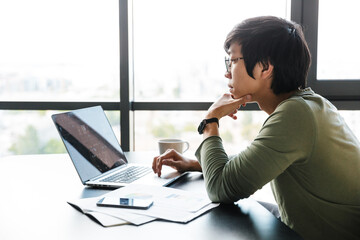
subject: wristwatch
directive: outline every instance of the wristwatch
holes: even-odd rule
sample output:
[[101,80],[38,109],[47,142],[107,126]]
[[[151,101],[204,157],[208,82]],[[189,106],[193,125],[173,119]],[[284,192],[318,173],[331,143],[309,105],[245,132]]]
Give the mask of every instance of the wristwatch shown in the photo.
[[199,134],[203,134],[205,128],[208,123],[216,122],[219,128],[219,120],[216,118],[209,118],[211,119],[206,119],[202,120],[198,127],[198,130]]

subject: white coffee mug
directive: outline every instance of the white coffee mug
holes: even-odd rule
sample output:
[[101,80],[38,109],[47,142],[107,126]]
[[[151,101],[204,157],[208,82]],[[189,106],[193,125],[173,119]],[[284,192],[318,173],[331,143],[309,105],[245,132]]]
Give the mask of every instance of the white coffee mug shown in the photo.
[[159,146],[159,150],[160,154],[164,153],[165,151],[169,149],[173,149],[180,153],[183,153],[189,149],[189,143],[180,139],[163,139],[158,141]]

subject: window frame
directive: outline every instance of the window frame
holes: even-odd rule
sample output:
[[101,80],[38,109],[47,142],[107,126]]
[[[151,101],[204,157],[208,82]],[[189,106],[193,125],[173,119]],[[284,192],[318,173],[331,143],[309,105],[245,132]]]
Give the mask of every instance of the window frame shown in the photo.
[[296,16],[294,20],[301,23],[305,28],[305,37],[308,43],[312,57],[312,62],[308,76],[308,85],[317,93],[328,99],[330,101],[337,107],[342,110],[359,110],[360,106],[359,102],[360,98],[360,79],[349,80],[341,79],[330,80],[328,79],[317,80],[317,56],[318,34],[318,22],[319,0],[291,0],[297,5],[296,7],[301,9],[302,14]]
[[[70,110],[98,105],[102,106],[104,110],[120,111],[121,144],[124,151],[135,150],[132,141],[134,137],[134,118],[133,116],[135,111],[156,111],[160,110],[173,111],[199,111],[207,110],[212,103],[210,102],[141,102],[133,100],[134,79],[133,76],[131,28],[132,4],[132,0],[119,0],[119,4],[120,64],[120,98],[118,102],[74,102],[10,101],[0,101],[0,110]],[[291,0],[291,20],[298,22],[305,27],[305,35],[312,53],[312,63],[308,77],[308,85],[318,93],[325,97],[341,110],[360,110],[360,80],[320,80],[316,79],[317,50],[318,10],[319,4],[319,0]],[[243,110],[260,110],[256,104],[248,104]]]

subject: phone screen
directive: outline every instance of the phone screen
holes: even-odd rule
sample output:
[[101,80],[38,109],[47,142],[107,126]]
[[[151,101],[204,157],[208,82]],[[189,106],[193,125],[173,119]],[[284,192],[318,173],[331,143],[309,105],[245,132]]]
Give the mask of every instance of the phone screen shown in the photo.
[[133,208],[142,209],[148,209],[153,203],[153,201],[148,199],[143,199],[125,198],[107,197],[103,197],[105,198],[100,199],[97,203],[98,206],[115,207]]

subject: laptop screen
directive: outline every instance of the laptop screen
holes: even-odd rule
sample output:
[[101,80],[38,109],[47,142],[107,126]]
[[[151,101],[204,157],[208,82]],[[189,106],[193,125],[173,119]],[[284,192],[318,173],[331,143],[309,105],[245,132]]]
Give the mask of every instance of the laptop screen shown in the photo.
[[101,106],[97,106],[59,114],[54,114],[52,118],[55,124],[67,150],[83,183],[99,175],[112,169],[127,163],[126,158],[118,142],[110,124]]

